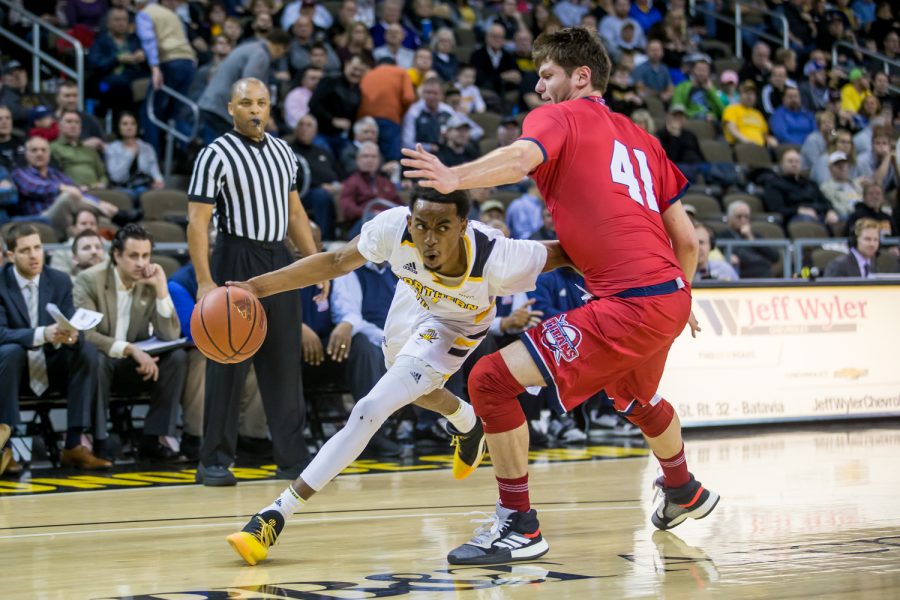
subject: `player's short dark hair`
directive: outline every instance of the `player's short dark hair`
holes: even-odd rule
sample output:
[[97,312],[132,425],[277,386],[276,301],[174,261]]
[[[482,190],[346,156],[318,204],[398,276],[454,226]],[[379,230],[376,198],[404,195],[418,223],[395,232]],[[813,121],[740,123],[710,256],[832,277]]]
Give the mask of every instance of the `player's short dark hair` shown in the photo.
[[610,73],[611,62],[608,54],[598,34],[581,27],[564,28],[554,33],[541,33],[534,42],[532,53],[533,62],[538,69],[546,62],[552,61],[561,67],[569,77],[577,67],[586,66],[591,70],[591,83],[594,90],[605,93]]
[[468,192],[464,190],[458,190],[447,194],[443,194],[431,188],[422,187],[417,184],[413,189],[410,198],[410,207],[412,212],[418,200],[446,204],[453,204],[456,208],[456,213],[458,217],[466,219],[470,211],[471,201]]
[[71,248],[74,253],[77,249],[78,243],[81,239],[91,237],[95,237],[101,239],[102,243],[102,238],[96,230],[90,229],[85,229],[78,233],[73,240]]
[[16,248],[18,239],[28,236],[37,234],[40,235],[38,230],[33,224],[26,222],[18,223],[8,229],[4,236],[4,240],[8,251],[14,252]]
[[150,233],[143,227],[135,223],[130,223],[117,231],[112,241],[110,249],[110,257],[112,264],[116,264],[115,255],[116,250],[120,253],[124,252],[124,248],[128,239],[133,239],[141,241],[146,240],[150,241],[152,249],[153,245],[153,239]]

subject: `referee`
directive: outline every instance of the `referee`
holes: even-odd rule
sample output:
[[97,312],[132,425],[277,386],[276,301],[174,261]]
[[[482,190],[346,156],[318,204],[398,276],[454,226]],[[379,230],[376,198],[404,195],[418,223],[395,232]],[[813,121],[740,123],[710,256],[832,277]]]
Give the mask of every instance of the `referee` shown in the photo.
[[[287,234],[305,256],[317,251],[297,190],[298,163],[288,144],[264,132],[270,115],[270,97],[266,85],[256,78],[244,78],[233,84],[228,109],[234,129],[217,138],[203,149],[196,160],[189,189],[188,244],[198,282],[198,302],[205,294],[229,280],[241,281],[289,265],[293,259],[284,242]],[[271,436],[278,478],[295,479],[310,459],[303,433],[306,413],[301,380],[301,297],[297,293],[278,295],[260,300],[271,325],[263,345],[253,358]],[[249,361],[227,365],[207,361],[204,413],[204,430],[196,481],[208,486],[236,485],[236,479],[228,468],[234,461],[238,430],[239,400],[250,365]],[[218,233],[210,267],[208,229],[214,210],[217,218]]]

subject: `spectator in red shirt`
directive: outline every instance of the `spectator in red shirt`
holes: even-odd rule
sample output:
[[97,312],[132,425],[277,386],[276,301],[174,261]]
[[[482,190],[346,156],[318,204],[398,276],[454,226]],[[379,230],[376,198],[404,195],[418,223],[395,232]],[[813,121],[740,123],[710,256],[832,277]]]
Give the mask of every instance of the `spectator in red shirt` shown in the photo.
[[360,145],[356,158],[357,170],[343,182],[339,199],[339,205],[346,223],[354,223],[349,232],[350,240],[359,233],[366,216],[371,216],[375,213],[388,207],[386,203],[377,210],[366,208],[368,204],[375,200],[379,200],[396,205],[401,205],[402,203],[396,188],[389,178],[379,172],[380,154],[377,144],[370,142],[364,142]]

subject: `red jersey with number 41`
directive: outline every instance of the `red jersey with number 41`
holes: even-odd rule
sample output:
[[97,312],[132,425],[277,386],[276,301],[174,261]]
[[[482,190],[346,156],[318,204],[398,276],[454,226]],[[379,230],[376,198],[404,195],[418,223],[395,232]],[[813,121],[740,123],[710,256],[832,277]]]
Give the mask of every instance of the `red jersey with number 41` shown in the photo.
[[667,158],[659,142],[623,115],[612,112],[599,97],[588,97],[535,108],[524,120],[522,138],[535,142],[544,153],[545,161],[530,174],[537,184],[552,216],[561,245],[584,276],[588,291],[600,298],[628,289],[663,283],[683,276],[660,215],[685,192],[688,183],[680,170]]

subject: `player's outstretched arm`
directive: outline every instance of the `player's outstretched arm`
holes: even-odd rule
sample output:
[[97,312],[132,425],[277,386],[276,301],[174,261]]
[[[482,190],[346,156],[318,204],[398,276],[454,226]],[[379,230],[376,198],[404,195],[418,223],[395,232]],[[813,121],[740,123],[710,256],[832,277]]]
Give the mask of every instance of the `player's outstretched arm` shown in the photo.
[[558,241],[544,241],[540,242],[547,248],[547,259],[543,268],[542,272],[547,272],[558,268],[570,266],[573,267],[575,266]]
[[227,285],[233,285],[248,290],[260,298],[270,296],[281,292],[298,289],[342,276],[366,264],[366,259],[358,250],[358,236],[336,251],[312,254],[303,258],[281,269],[255,277],[245,282],[227,282]]
[[484,188],[516,183],[520,181],[544,161],[544,155],[539,146],[532,141],[518,140],[509,145],[498,148],[474,161],[450,168],[445,165],[434,155],[424,150],[420,144],[416,146],[416,150],[405,148],[401,150],[406,157],[400,163],[411,170],[405,172],[403,176],[413,179],[420,179],[419,184],[424,187],[433,188],[444,194],[463,189]]

